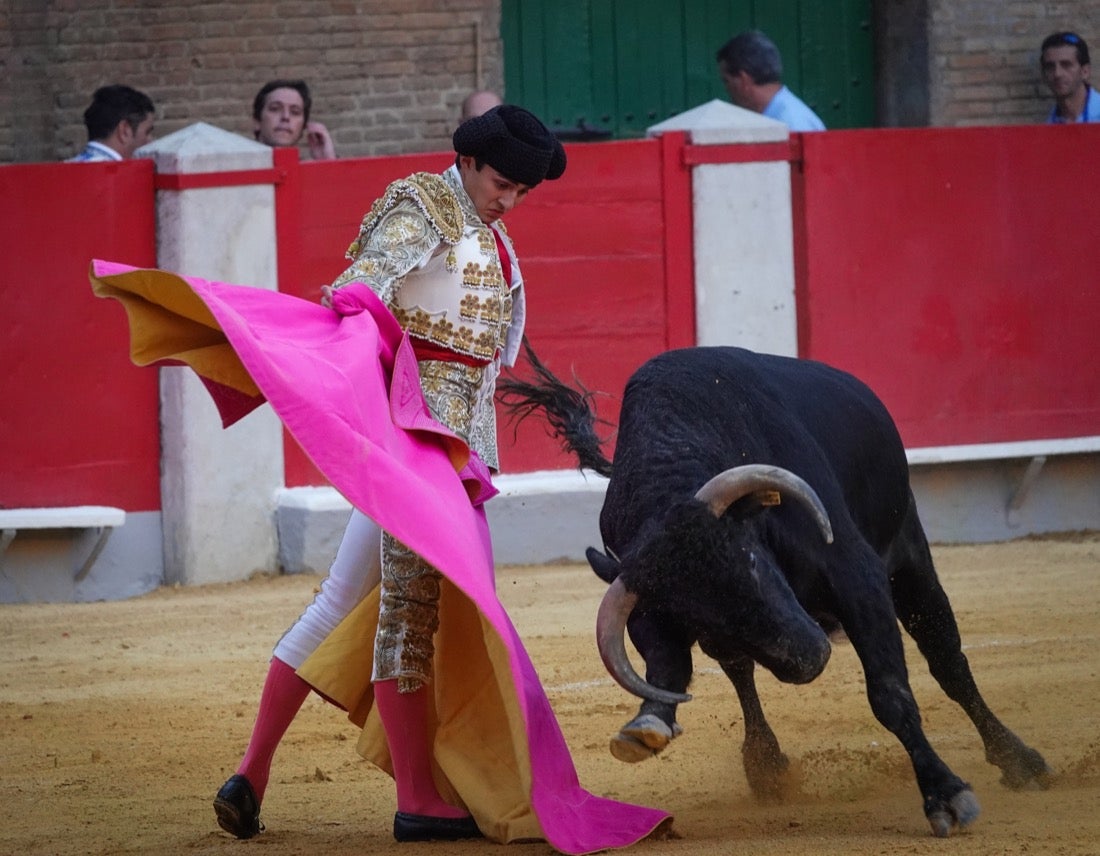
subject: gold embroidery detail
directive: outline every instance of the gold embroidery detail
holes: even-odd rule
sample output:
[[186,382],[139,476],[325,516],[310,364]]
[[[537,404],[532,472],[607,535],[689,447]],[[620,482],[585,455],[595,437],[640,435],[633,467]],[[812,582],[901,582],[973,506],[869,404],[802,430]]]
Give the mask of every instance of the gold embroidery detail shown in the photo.
[[464,440],[469,436],[473,414],[473,404],[477,398],[479,390],[485,380],[484,368],[446,361],[422,360],[418,366],[422,390],[431,415]]
[[478,350],[473,347],[474,339],[473,330],[465,326],[459,326],[453,337],[453,342],[456,349],[466,353]]
[[[429,331],[428,337],[437,343],[449,345],[455,340],[455,329],[454,324],[445,318],[439,318],[434,321]],[[456,344],[455,350],[461,350]]]
[[494,354],[497,346],[497,336],[493,332],[485,331],[478,336],[474,347],[475,352],[490,355]]
[[373,680],[397,678],[400,692],[413,692],[431,681],[434,652],[434,635],[439,626],[438,611],[441,573],[387,532],[382,533],[382,565],[381,604],[378,629],[375,639],[375,662]]
[[476,295],[468,294],[463,296],[460,305],[460,313],[461,317],[469,319],[478,319],[481,315],[481,301]]
[[347,257],[352,260],[358,257],[362,249],[363,238],[371,232],[388,212],[402,199],[409,199],[424,213],[432,227],[446,244],[454,245],[461,239],[464,225],[464,218],[462,208],[455,194],[441,176],[432,173],[420,172],[402,180],[391,183],[384,194],[376,200],[362,222],[359,235],[347,250]]

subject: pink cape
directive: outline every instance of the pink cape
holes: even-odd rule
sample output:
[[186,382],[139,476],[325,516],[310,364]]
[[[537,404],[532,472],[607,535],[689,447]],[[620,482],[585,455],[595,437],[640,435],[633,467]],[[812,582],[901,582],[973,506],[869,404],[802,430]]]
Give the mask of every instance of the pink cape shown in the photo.
[[667,813],[591,795],[581,787],[566,743],[530,658],[496,593],[490,537],[482,503],[495,493],[484,465],[430,416],[421,394],[415,357],[397,322],[369,288],[355,283],[337,291],[336,311],[284,294],[96,260],[89,276],[96,295],[120,300],[130,317],[132,361],[140,365],[186,363],[202,377],[227,426],[266,400],[318,468],[354,506],[434,565],[473,604],[504,650],[514,698],[506,701],[521,712],[529,767],[529,802],[547,843],[565,854],[579,854],[626,846],[646,837],[670,817]]

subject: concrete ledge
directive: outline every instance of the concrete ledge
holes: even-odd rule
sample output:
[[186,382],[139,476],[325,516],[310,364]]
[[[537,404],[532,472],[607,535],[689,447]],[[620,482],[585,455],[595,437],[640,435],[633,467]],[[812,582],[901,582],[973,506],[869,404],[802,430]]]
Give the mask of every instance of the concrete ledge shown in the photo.
[[[165,583],[161,512],[125,512],[120,509],[108,509],[104,512],[81,512],[74,517],[65,514],[47,515],[50,524],[37,528],[24,527],[10,543],[0,566],[0,603],[63,602],[86,602],[124,599],[146,593]],[[103,524],[117,520],[120,514],[125,521],[113,529],[110,539],[101,542]],[[98,544],[100,550],[90,565],[87,560]],[[58,523],[66,520],[80,525],[59,527]],[[15,518],[8,516],[5,525]],[[10,513],[32,511],[20,509]]]
[[338,548],[351,511],[351,504],[332,487],[282,488],[276,492],[275,522],[278,545],[278,563],[283,573],[327,573]]
[[914,448],[905,450],[910,466],[919,466],[948,463],[1034,457],[1039,456],[1100,452],[1100,436],[1086,436],[1082,437],[1046,439],[1010,442]]
[[486,505],[496,563],[504,565],[573,563],[586,561],[584,551],[589,546],[602,546],[598,522],[607,484],[607,479],[594,473],[569,470],[499,476],[494,482],[501,493]]
[[[493,481],[501,493],[485,505],[498,564],[544,564],[584,562],[584,551],[589,545],[601,546],[597,520],[608,482],[597,474],[574,471],[547,471],[499,477]],[[332,487],[283,488],[277,492],[275,517],[278,539],[279,564],[284,573],[326,573],[338,549],[351,509],[350,504]]]
[[[918,454],[911,461],[911,481],[928,538],[935,543],[975,543],[1009,540],[1030,535],[1100,529],[1100,453],[1074,452],[1076,440],[1056,455],[1048,440],[1045,450],[1053,456],[1037,469],[1032,460],[1037,447],[1026,444],[998,444],[997,456],[991,447],[967,448],[968,456],[951,461],[934,461]],[[499,476],[494,482],[501,493],[486,505],[498,565],[585,563],[584,549],[602,544],[598,522],[608,481],[595,473],[570,470]],[[333,488],[297,488],[280,491],[277,512],[280,561],[285,572],[325,572],[335,555],[351,507]],[[954,453],[940,449],[937,454],[947,457]]]
[[125,522],[126,513],[122,509],[105,506],[73,506],[69,507],[55,507],[0,509],[0,529],[47,529],[54,528],[63,529],[70,528],[77,529],[122,526]]
[[72,530],[90,536],[88,549],[78,560],[73,572],[73,581],[78,583],[85,579],[107,542],[113,530],[125,523],[126,514],[123,509],[104,506],[72,506],[68,507],[37,507],[0,510],[0,568],[9,547],[20,530]]
[[1049,457],[1028,455],[1004,459],[964,460],[933,465],[911,466],[910,477],[919,512],[930,541],[937,543],[979,543],[1011,540],[1028,536],[1100,529],[1100,454],[1067,454]]

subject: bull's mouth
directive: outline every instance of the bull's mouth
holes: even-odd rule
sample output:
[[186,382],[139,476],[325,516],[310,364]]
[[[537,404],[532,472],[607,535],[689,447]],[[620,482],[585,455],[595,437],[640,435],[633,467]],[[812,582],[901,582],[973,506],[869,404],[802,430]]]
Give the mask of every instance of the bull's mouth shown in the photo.
[[830,659],[831,647],[827,638],[822,634],[822,644],[818,649],[801,653],[797,656],[777,657],[760,656],[755,659],[783,683],[800,684],[809,683],[818,677],[824,669]]
[[759,652],[755,659],[778,679],[784,683],[809,683],[824,671],[833,648],[821,627],[814,626],[798,638],[784,636],[770,650]]
[[741,644],[736,646],[731,657],[723,656],[731,651],[727,646],[717,646],[700,639],[700,649],[713,659],[721,662],[748,657],[772,674],[783,683],[802,684],[811,682],[821,674],[830,659],[831,645],[825,633],[815,625],[796,637],[786,633],[773,643],[765,647]]

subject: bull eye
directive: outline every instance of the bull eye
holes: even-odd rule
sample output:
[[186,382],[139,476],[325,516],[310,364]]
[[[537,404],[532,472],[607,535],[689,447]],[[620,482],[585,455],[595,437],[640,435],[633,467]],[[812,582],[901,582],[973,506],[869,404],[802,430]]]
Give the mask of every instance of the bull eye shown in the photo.
[[757,557],[754,551],[749,550],[747,557],[747,571],[753,578],[757,578]]

